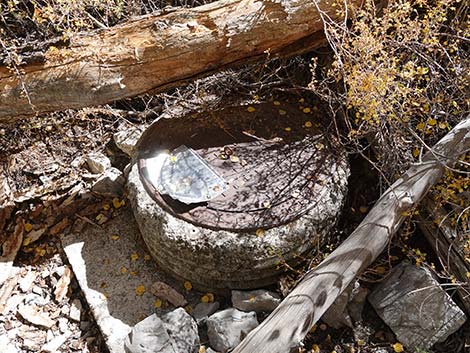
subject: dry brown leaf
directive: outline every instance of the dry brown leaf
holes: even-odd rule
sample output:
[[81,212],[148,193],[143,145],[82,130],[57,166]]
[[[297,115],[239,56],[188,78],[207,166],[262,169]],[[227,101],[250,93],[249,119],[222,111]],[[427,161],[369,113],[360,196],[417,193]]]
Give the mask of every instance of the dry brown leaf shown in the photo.
[[160,298],[166,300],[170,303],[177,307],[184,307],[187,303],[186,299],[179,293],[173,288],[167,284],[163,282],[157,281],[151,286],[150,291],[151,293]]
[[69,224],[69,219],[67,218],[65,218],[60,221],[60,222],[56,224],[51,228],[49,233],[52,235],[55,235],[59,233],[65,229]]
[[6,303],[15,287],[16,287],[19,277],[19,275],[15,275],[11,277],[4,283],[4,285],[0,287],[0,315],[2,314],[5,308]]
[[41,312],[37,306],[31,305],[23,305],[19,308],[18,312],[24,319],[34,325],[47,328],[51,328],[56,322],[50,318],[45,312]]
[[56,285],[54,293],[56,301],[61,302],[65,297],[68,291],[69,286],[71,279],[72,272],[69,267],[65,266],[64,273],[59,280]]

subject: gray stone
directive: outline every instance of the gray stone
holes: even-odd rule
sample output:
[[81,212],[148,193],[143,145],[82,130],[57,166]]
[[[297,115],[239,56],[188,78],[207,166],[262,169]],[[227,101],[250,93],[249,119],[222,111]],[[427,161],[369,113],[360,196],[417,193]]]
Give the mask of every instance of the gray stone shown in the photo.
[[129,335],[125,339],[124,345],[126,353],[151,353],[155,352],[164,353],[175,353],[171,344],[171,339],[161,319],[155,314],[153,314],[135,325]]
[[109,158],[102,153],[96,152],[98,153],[90,153],[90,154],[86,156],[86,162],[90,171],[95,174],[99,174],[104,173],[107,169],[111,168],[111,162]]
[[211,347],[220,352],[224,353],[237,346],[249,332],[258,326],[257,316],[255,312],[245,313],[234,308],[230,308],[216,313],[209,317],[206,322],[207,326],[207,332]]
[[275,282],[278,276],[282,271],[279,267],[279,253],[287,263],[294,264],[300,255],[312,249],[314,245],[325,243],[330,230],[335,223],[342,207],[347,188],[348,166],[346,162],[333,165],[329,176],[319,195],[321,201],[297,219],[284,225],[265,230],[263,236],[259,236],[254,232],[234,232],[222,230],[213,230],[195,225],[174,216],[158,205],[147,193],[140,179],[137,167],[134,163],[128,178],[128,189],[130,201],[143,238],[157,263],[164,270],[179,278],[189,279],[197,287],[207,289],[225,288],[238,289],[258,288]]
[[362,321],[362,312],[368,292],[368,289],[361,287],[358,281],[356,281],[349,286],[348,286],[322,316],[322,320],[331,327],[338,329],[344,326],[353,327],[353,323],[356,322]]
[[123,130],[114,134],[113,137],[115,143],[118,148],[131,157],[135,151],[135,147],[143,131],[137,127],[132,128]]
[[378,314],[396,335],[398,340],[411,350],[420,349],[427,349],[437,342],[441,342],[458,329],[466,320],[465,314],[453,301],[449,295],[444,291],[428,269],[418,267],[404,262],[394,268],[392,272],[369,296],[369,300]]
[[219,308],[220,306],[219,302],[207,303],[205,303],[201,302],[203,303],[198,303],[191,313],[192,315],[196,320],[197,324],[204,322],[207,318],[209,316],[216,312]]
[[182,352],[189,353],[196,353],[199,346],[199,339],[196,322],[191,317],[184,309],[180,308],[167,314],[160,319],[155,313],[135,325],[128,337],[125,340],[125,350],[129,353],[144,353],[148,352],[171,353],[178,353]]
[[234,307],[240,310],[245,311],[266,312],[270,312],[274,310],[281,302],[280,296],[276,293],[261,289],[260,290],[248,291],[244,291],[232,290],[232,303]]
[[172,346],[175,352],[176,353],[182,352],[193,353],[197,352],[197,348],[200,344],[197,325],[194,319],[182,308],[177,309],[168,313],[161,318],[167,331],[171,339]]
[[96,180],[92,187],[92,191],[98,194],[106,196],[118,196],[122,194],[123,188],[125,181],[125,179],[121,171],[116,168],[112,167],[105,171],[103,175]]

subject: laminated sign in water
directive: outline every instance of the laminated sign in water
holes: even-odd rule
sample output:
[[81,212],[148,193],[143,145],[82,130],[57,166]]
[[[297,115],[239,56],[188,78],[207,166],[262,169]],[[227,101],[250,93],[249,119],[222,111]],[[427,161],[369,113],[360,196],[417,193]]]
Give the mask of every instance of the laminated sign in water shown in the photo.
[[219,175],[193,150],[183,145],[177,148],[170,153],[161,153],[147,160],[147,164],[149,179],[157,190],[162,194],[167,194],[173,198],[187,204],[205,202],[215,198],[228,189],[228,183]]

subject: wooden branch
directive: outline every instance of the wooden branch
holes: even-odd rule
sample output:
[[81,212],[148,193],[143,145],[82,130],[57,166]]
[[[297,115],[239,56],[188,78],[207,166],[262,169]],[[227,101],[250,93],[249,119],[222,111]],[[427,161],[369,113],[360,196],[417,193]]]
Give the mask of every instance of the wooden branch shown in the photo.
[[[0,68],[0,121],[9,118],[59,110],[104,104],[111,101],[142,94],[149,91],[161,91],[181,84],[202,75],[231,66],[271,55],[296,54],[324,44],[323,25],[318,8],[333,19],[338,19],[337,8],[331,6],[332,0],[321,1],[316,5],[312,0],[223,0],[192,9],[184,8],[168,13],[144,17],[109,29],[74,35],[69,40],[46,46],[48,51],[36,53],[30,47],[23,57],[24,65],[9,58],[7,50]],[[362,0],[352,0],[356,5]],[[10,68],[4,64],[10,60]]]
[[234,351],[234,353],[285,353],[298,345],[312,327],[347,286],[366,268],[371,264],[384,249],[405,218],[404,213],[412,208],[441,177],[446,164],[452,163],[461,153],[470,148],[470,117],[460,123],[434,146],[435,154],[425,154],[422,163],[413,166],[383,194],[359,226],[344,242],[315,269],[306,274],[297,287],[286,297],[278,308],[259,326],[248,335]]
[[[460,282],[467,283],[457,287],[457,291],[466,310],[470,315],[470,283],[466,273],[470,273],[470,264],[466,261],[464,256],[461,235],[457,234],[455,226],[451,226],[447,214],[443,208],[438,209],[435,202],[428,196],[422,201],[423,211],[417,217],[419,227],[441,262],[442,265],[449,273],[454,275]],[[442,220],[438,226],[435,222],[436,219]],[[470,206],[470,199],[468,203]]]

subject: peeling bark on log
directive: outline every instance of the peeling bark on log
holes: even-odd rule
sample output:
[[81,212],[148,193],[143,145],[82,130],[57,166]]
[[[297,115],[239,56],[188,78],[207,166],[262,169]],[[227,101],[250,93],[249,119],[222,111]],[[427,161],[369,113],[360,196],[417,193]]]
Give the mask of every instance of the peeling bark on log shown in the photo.
[[400,226],[405,218],[404,213],[412,208],[442,176],[445,165],[452,163],[461,154],[470,148],[470,116],[459,124],[433,147],[434,155],[428,152],[423,158],[422,163],[414,165],[384,193],[359,226],[344,242],[315,269],[309,272],[298,285],[271,314],[265,321],[248,335],[232,353],[285,353],[299,344],[311,328],[348,285],[366,268],[370,265],[385,248],[390,239]]
[[[24,58],[33,58],[28,64],[18,67],[22,73],[19,78],[15,71],[0,65],[0,121],[19,116],[26,116],[46,112],[104,104],[108,102],[149,92],[161,91],[201,76],[226,67],[262,58],[268,52],[272,55],[298,54],[325,43],[322,18],[318,8],[332,19],[339,19],[336,14],[337,8],[331,6],[330,0],[316,2],[309,0],[223,0],[192,9],[183,8],[172,12],[149,16],[109,29],[72,36],[69,41],[50,46],[45,53],[35,53],[29,49]],[[354,0],[353,3],[360,4],[361,0]]]

